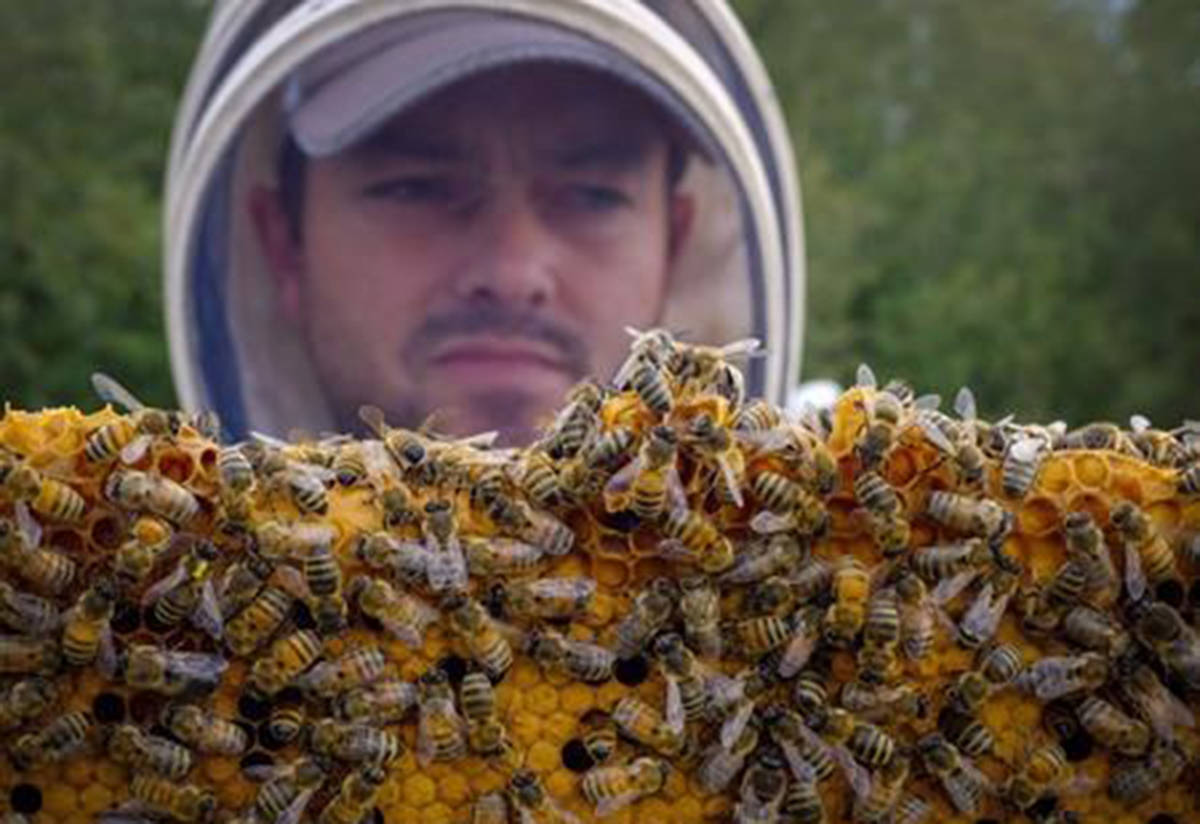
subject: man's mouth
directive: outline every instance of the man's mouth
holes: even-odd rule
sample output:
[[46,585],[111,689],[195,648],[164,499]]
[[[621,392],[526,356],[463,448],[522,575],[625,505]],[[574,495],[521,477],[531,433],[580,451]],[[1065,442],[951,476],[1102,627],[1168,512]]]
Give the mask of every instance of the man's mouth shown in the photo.
[[566,365],[560,354],[551,348],[532,341],[498,338],[474,337],[467,339],[455,339],[435,349],[430,359],[434,366],[441,369],[477,371],[484,370],[494,370],[498,373],[538,370],[564,372]]

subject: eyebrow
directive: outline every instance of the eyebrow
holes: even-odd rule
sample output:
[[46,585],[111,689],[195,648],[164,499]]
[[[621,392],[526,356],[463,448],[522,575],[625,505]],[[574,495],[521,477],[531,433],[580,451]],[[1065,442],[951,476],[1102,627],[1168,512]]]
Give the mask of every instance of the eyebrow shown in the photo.
[[373,159],[385,157],[391,160],[399,159],[428,162],[454,162],[462,159],[464,154],[460,147],[451,141],[433,138],[413,133],[383,132],[369,138],[353,150],[355,156],[365,159]]
[[551,155],[551,159],[555,166],[568,171],[605,170],[619,172],[639,167],[643,164],[649,152],[649,140],[644,138],[624,136],[608,138],[594,139],[556,150]]

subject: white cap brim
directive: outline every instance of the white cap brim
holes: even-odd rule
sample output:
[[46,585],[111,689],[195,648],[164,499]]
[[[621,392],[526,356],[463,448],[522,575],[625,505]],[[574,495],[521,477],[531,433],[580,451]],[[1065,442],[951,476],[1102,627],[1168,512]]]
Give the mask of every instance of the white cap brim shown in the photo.
[[684,126],[705,156],[715,157],[709,135],[673,92],[630,58],[611,47],[579,33],[524,17],[465,11],[438,11],[376,27],[332,46],[293,75],[283,93],[291,132],[299,147],[309,156],[326,157],[341,152],[369,136],[392,117],[433,92],[472,75],[509,65],[527,62],[559,62],[587,67],[613,76],[644,92]]

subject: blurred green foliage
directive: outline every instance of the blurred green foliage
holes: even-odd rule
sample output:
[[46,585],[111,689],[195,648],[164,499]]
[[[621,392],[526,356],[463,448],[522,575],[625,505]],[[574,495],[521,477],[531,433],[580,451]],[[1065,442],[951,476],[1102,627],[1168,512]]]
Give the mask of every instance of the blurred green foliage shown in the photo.
[[[1144,412],[1163,424],[1200,415],[1200,73],[1200,17],[1192,0],[1009,0],[995,4],[938,0],[830,4],[821,0],[734,0],[776,83],[796,144],[804,198],[809,268],[809,305],[804,376],[850,380],[859,360],[948,397],[963,382],[974,386],[986,414],[1085,421]],[[0,397],[26,407],[68,403],[95,405],[86,378],[93,369],[108,370],[152,403],[169,403],[172,395],[163,334],[160,279],[160,194],[170,123],[207,15],[207,3],[176,0],[0,0],[0,330]]]

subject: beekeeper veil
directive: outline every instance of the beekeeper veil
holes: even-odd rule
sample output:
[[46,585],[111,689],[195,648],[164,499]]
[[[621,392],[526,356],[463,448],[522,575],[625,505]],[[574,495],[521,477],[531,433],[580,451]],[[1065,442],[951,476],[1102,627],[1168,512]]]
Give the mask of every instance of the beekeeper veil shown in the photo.
[[803,306],[804,267],[799,200],[791,149],[768,79],[747,37],[722,0],[274,0],[221,0],[216,4],[177,116],[168,167],[164,237],[166,314],[174,379],[183,408],[216,410],[235,438],[253,430],[280,434],[297,427],[316,432],[332,428],[334,420],[301,334],[285,321],[246,206],[251,189],[276,185],[279,154],[287,136],[310,157],[331,156],[365,137],[390,117],[453,82],[499,67],[531,61],[571,64],[608,75],[642,92],[671,117],[695,149],[680,186],[696,204],[692,228],[674,259],[662,325],[698,342],[719,343],[753,335],[761,340],[766,354],[745,364],[748,391],[781,404],[797,377]]

